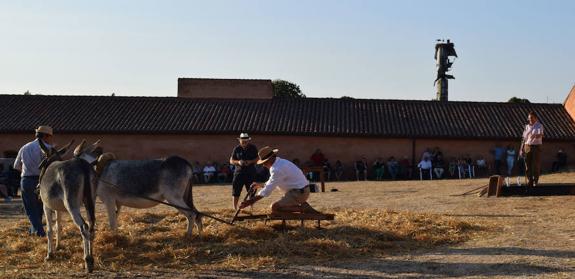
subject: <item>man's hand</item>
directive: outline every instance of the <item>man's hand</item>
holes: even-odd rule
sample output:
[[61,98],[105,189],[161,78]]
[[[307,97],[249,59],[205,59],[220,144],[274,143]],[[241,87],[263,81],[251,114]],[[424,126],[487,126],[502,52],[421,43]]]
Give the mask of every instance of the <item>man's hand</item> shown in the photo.
[[249,206],[254,204],[255,203],[259,200],[263,198],[262,196],[256,196],[252,199],[244,201],[240,204],[239,208],[242,209]]
[[259,183],[255,183],[255,182],[250,185],[250,190],[255,190],[263,188],[263,184]]

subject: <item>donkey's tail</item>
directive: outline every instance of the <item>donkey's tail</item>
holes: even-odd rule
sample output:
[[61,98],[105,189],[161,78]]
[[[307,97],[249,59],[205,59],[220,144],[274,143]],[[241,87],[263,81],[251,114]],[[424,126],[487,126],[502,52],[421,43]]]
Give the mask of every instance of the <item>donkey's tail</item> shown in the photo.
[[93,191],[92,187],[94,178],[89,165],[85,165],[83,170],[84,174],[84,203],[86,211],[88,215],[90,227],[90,232],[93,232],[95,228],[96,217],[95,216],[95,198],[93,195]]

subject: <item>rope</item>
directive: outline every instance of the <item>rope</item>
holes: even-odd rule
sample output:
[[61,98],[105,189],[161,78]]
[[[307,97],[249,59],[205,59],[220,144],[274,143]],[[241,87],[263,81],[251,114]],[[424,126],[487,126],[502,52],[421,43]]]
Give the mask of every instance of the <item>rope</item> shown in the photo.
[[115,189],[127,194],[133,195],[140,198],[159,203],[178,209],[195,213],[212,219],[225,224],[232,225],[233,225],[233,223],[214,216],[210,215],[209,214],[200,212],[196,209],[191,208],[187,208],[180,206],[172,204],[156,199],[152,198],[139,194],[131,192],[126,191],[122,189],[118,186],[110,182],[100,179],[98,180],[115,188]]
[[468,191],[465,192],[461,194],[449,195],[452,196],[462,196],[470,194],[474,192],[483,188],[487,187],[488,185],[486,184]]

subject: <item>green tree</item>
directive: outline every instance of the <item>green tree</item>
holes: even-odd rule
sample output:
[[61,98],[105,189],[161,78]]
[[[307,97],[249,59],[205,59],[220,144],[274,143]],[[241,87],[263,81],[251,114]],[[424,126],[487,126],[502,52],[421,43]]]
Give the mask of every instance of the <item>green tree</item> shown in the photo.
[[302,93],[300,88],[297,84],[287,81],[279,79],[277,79],[272,81],[273,91],[274,97],[300,98],[305,98],[306,96]]
[[531,102],[527,99],[522,99],[517,97],[513,97],[508,100],[508,103],[529,103]]

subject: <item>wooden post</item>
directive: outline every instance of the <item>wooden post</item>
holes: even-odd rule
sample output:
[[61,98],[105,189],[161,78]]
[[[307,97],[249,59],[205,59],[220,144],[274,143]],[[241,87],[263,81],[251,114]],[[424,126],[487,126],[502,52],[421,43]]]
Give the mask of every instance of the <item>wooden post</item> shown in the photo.
[[503,184],[503,177],[499,175],[494,175],[489,178],[489,182],[487,194],[488,197],[492,196],[496,196],[496,197],[500,196],[501,192],[501,188]]

